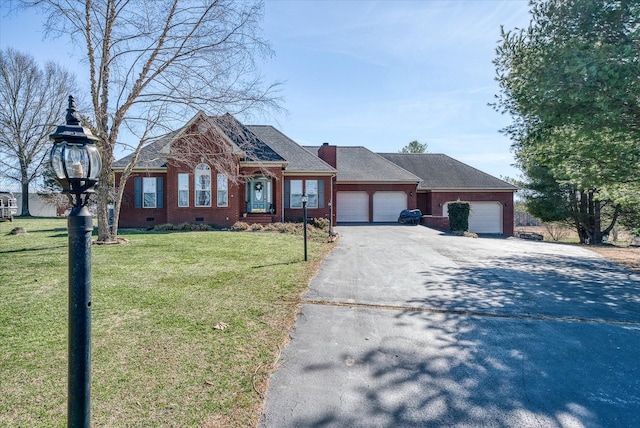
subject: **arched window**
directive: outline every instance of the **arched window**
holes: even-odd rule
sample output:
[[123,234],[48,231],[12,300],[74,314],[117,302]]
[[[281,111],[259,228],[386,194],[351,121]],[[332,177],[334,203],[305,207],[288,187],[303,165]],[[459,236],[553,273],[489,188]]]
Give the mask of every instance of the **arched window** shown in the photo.
[[209,166],[205,164],[198,164],[195,169],[195,207],[211,207],[211,170]]

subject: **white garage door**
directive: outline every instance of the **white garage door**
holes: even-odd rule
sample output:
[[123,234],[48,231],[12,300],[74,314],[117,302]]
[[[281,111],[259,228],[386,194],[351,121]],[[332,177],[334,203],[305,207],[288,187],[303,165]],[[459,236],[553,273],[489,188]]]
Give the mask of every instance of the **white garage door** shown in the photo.
[[380,191],[373,194],[373,222],[396,222],[401,211],[407,209],[407,195],[403,192]]
[[369,195],[365,192],[337,192],[337,201],[336,214],[337,222],[369,222]]
[[[502,205],[498,202],[471,202],[469,224],[469,231],[476,233],[502,233]],[[443,215],[448,216],[448,209],[446,209]]]

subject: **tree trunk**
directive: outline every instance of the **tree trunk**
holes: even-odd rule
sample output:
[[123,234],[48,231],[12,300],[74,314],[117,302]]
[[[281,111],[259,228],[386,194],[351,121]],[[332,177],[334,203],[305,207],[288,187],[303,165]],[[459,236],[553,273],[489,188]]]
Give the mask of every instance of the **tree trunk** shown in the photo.
[[97,208],[98,230],[98,241],[111,242],[116,239],[116,237],[109,226],[108,205],[110,201],[110,196],[112,183],[111,179],[112,175],[112,170],[113,158],[112,151],[107,150],[103,150],[102,167],[100,174],[100,183],[97,189]]
[[584,192],[580,190],[580,199],[577,198],[577,192],[572,192],[570,196],[571,210],[573,217],[573,221],[581,244],[584,244],[588,242],[589,238],[588,232],[586,228],[585,214],[587,211],[587,199]]
[[593,200],[593,238],[590,244],[593,245],[602,245],[601,219],[601,204],[599,200]]
[[[621,206],[619,203],[615,208],[614,212],[613,217],[609,226],[603,231],[603,235],[608,235],[613,229],[614,228],[621,210]],[[614,241],[618,240],[616,239],[618,238],[614,237]]]
[[29,183],[24,176],[21,184],[21,188],[22,198],[21,205],[22,207],[20,217],[27,217],[31,216],[29,208]]

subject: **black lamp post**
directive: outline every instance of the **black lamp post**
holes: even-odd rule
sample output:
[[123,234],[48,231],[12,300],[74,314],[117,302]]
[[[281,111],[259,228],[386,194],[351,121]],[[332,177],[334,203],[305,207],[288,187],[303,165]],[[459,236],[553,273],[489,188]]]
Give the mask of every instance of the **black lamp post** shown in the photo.
[[304,261],[307,261],[308,257],[307,256],[307,208],[308,196],[305,194],[302,195],[303,215],[303,228],[304,250]]
[[68,356],[68,406],[67,411],[68,427],[90,427],[90,421],[91,299],[91,236],[93,229],[92,217],[86,205],[94,187],[97,183],[101,167],[101,159],[95,143],[99,139],[92,135],[91,131],[81,126],[73,97],[69,95],[69,105],[66,116],[66,123],[58,126],[57,130],[49,136],[53,144],[50,156],[51,166],[63,190],[69,196],[72,206],[68,219],[68,230],[69,252],[68,256],[69,286],[68,316],[69,321]]
[[330,199],[328,203],[329,208],[330,212],[329,217],[330,222],[329,227],[329,237],[331,238],[333,235],[332,225],[333,221],[333,211],[332,200]]

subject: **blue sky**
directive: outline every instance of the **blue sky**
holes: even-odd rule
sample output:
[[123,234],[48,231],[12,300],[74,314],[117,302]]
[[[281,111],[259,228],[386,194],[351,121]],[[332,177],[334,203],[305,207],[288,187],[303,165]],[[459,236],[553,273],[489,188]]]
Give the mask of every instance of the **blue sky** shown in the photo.
[[[510,141],[498,131],[511,121],[488,106],[498,91],[493,63],[501,25],[507,29],[526,26],[529,21],[527,0],[407,1],[300,1],[266,0],[263,35],[271,44],[276,56],[261,65],[268,81],[282,81],[281,93],[287,113],[268,116],[257,116],[250,122],[272,124],[299,143],[305,145],[318,145],[324,142],[339,145],[364,146],[376,152],[396,152],[414,139],[427,144],[429,152],[446,154],[495,176],[518,176],[510,149]],[[9,5],[3,1],[0,16],[0,48],[12,47],[32,54],[38,61],[55,60],[82,76],[74,67],[73,48],[63,40],[42,41],[42,19],[37,15],[22,13],[7,15]]]

